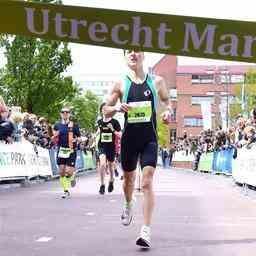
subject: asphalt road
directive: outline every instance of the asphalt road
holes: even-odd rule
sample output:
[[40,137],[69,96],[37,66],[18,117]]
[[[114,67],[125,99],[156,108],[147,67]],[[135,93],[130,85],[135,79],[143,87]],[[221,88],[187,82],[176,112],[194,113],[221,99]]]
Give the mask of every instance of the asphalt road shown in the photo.
[[79,177],[77,186],[73,189],[71,198],[67,200],[61,199],[61,192],[57,180],[25,188],[19,188],[0,190],[0,256],[44,256],[48,255],[73,256],[115,256],[125,255],[134,256],[138,255],[195,256],[245,256],[256,255],[256,206],[254,198],[245,196],[242,192],[241,187],[236,186],[230,178],[181,170],[164,170],[159,167],[155,179],[156,207],[152,229],[152,249],[148,251],[141,251],[136,247],[135,242],[142,222],[141,205],[141,194],[136,192],[135,219],[131,226],[123,227],[120,222],[120,217],[122,206],[122,197],[121,180],[116,180],[114,193],[102,196],[98,194],[98,178],[94,175]]

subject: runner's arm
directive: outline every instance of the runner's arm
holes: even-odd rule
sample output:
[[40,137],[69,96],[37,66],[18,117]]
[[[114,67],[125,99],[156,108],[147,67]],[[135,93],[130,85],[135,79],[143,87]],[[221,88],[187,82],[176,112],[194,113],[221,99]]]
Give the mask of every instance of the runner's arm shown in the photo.
[[161,101],[165,106],[166,108],[166,110],[171,110],[170,104],[169,95],[165,81],[162,77],[158,77],[156,78],[156,82],[158,89],[158,94]]
[[107,96],[106,104],[103,108],[103,112],[104,114],[107,118],[112,117],[118,112],[118,110],[116,106],[116,104],[121,97],[120,87],[120,83],[115,83],[108,97]]
[[121,82],[116,82],[118,83],[115,83],[106,101],[106,105],[103,108],[103,112],[104,114],[107,118],[112,117],[118,112],[123,112],[121,113],[129,112],[127,111],[131,108],[126,103],[121,103],[121,105],[116,105],[119,99],[122,102],[122,95],[121,86]]
[[165,107],[165,111],[163,112],[161,116],[162,116],[162,120],[165,124],[169,124],[171,119],[172,111],[172,109],[170,105],[169,95],[165,81],[162,77],[157,77],[156,79],[156,83],[158,90],[158,94],[161,101]]

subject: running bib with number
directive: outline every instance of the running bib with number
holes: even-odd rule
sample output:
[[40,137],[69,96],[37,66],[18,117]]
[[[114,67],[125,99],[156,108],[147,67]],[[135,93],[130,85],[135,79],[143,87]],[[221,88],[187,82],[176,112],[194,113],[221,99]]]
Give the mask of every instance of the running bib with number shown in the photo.
[[133,102],[129,103],[129,106],[131,106],[131,108],[128,112],[128,123],[139,123],[150,122],[152,114],[151,101],[144,101],[140,102]]
[[106,143],[107,142],[108,143],[112,142],[112,133],[102,133],[101,136],[101,142],[105,142]]
[[69,148],[60,147],[58,157],[61,158],[69,158],[72,152],[73,151]]

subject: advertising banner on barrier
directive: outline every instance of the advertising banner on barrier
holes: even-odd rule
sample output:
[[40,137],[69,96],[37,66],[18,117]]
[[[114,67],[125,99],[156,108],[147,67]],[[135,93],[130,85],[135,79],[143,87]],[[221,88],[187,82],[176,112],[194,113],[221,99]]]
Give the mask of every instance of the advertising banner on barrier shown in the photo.
[[211,172],[212,168],[213,153],[211,152],[209,153],[205,153],[201,156],[199,164],[198,170]]
[[225,149],[222,149],[214,152],[212,169],[216,172],[221,173],[231,174],[232,173],[232,169],[233,153],[234,152],[233,148],[229,148]]
[[256,22],[251,22],[183,16],[127,11],[59,5],[20,1],[0,0],[0,7],[1,11],[0,20],[0,33],[4,33],[41,38],[51,40],[69,41],[71,42],[126,49],[139,49],[143,51],[153,52],[157,52],[176,55],[250,62],[256,62],[255,38],[256,34],[255,30]]
[[[194,155],[192,154],[188,154],[187,156],[185,151],[176,151],[174,154],[172,161],[177,162],[193,162],[194,158]],[[160,159],[160,164],[162,161],[160,157]]]
[[[76,164],[75,165],[76,171],[79,171],[91,169],[95,169],[95,163],[94,163],[92,154],[89,150],[85,155],[85,153],[79,150],[77,152]],[[59,174],[59,172],[56,160],[57,150],[55,149],[51,149],[49,152],[50,157],[51,161],[51,166],[52,172],[54,176]]]
[[256,186],[256,159],[255,155],[256,149],[256,145],[253,145],[252,148],[248,149],[244,146],[243,148],[238,150],[238,152],[237,157],[233,164],[233,170],[232,174],[235,181],[240,183],[244,183],[249,185]]
[[[24,177],[24,176],[28,177],[40,175],[41,176],[51,176],[52,174],[51,169],[51,165],[48,150],[38,147],[35,149],[31,143],[25,141],[21,143],[8,144],[0,143],[0,178],[20,177]],[[37,150],[38,154],[35,154]]]

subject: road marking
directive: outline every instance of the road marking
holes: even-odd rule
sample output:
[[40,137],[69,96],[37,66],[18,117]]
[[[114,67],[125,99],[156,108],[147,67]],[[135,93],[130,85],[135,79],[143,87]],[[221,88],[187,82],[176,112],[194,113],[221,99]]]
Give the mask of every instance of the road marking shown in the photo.
[[38,239],[37,238],[36,242],[48,242],[52,240],[54,238],[52,237],[42,237]]
[[85,214],[88,216],[95,216],[95,213],[93,212],[89,212]]

